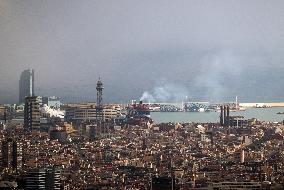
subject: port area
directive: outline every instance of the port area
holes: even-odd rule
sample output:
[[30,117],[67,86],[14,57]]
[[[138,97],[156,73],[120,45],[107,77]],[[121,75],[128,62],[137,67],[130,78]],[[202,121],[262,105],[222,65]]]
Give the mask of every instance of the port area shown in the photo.
[[[220,112],[220,106],[225,105],[229,106],[230,111],[246,111],[246,109],[253,108],[267,108],[280,107],[284,107],[284,102],[263,103],[244,103],[228,102],[220,103],[200,102],[183,102],[179,103],[146,103],[147,107],[148,107],[150,112]],[[280,113],[276,113],[279,114],[283,114],[282,112]]]

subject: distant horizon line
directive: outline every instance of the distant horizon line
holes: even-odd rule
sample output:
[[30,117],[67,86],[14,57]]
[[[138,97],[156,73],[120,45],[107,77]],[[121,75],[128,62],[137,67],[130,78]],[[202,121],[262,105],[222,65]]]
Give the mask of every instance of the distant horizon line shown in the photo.
[[[177,102],[171,101],[164,101],[156,102],[142,101],[144,105],[145,104],[173,104],[192,103],[205,103],[216,104],[233,103],[237,103],[234,101],[175,101]],[[240,101],[242,102],[238,102],[238,104],[245,104],[250,105],[248,104],[261,105],[279,104],[284,107],[284,101],[262,101],[264,102],[256,101],[257,102],[249,101]],[[92,103],[96,103],[96,101],[61,101],[61,103],[66,104],[77,104]],[[105,104],[129,104],[133,103],[131,101],[133,100],[130,100],[126,101],[119,101],[121,102],[115,101],[106,101]],[[2,105],[9,104],[13,104],[20,105],[22,104],[16,103],[0,103]],[[136,101],[136,104],[139,104],[140,101]],[[41,97],[43,97],[42,95]]]

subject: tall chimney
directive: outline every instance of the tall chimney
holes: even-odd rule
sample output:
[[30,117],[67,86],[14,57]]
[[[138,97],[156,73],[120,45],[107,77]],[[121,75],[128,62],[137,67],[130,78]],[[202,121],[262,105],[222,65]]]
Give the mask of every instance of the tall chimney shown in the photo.
[[222,127],[224,125],[223,120],[224,115],[223,114],[223,105],[221,105],[220,108],[221,109],[220,116],[220,123]]
[[226,110],[227,112],[226,123],[228,127],[230,124],[230,118],[229,120],[230,112],[230,107],[231,106],[227,105],[227,110]]
[[230,113],[229,115],[230,111],[230,108],[228,104],[227,107],[227,111],[226,109],[227,113],[227,117],[229,117]]
[[7,116],[6,107],[4,110],[4,121],[6,125],[7,120]]
[[223,122],[224,126],[227,126],[227,114],[226,107],[227,106],[223,105]]

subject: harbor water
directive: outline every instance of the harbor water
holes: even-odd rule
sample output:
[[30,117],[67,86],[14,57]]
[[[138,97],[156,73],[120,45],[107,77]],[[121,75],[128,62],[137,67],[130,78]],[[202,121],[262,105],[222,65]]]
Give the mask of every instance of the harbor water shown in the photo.
[[[177,122],[181,123],[188,122],[198,122],[202,123],[211,122],[219,122],[219,120],[220,112],[151,112],[151,117],[154,121],[156,123],[161,123],[172,122],[177,123]],[[284,114],[276,114],[279,112],[284,112],[284,107],[275,107],[271,108],[248,108],[247,110],[243,111],[230,112],[230,115],[237,116],[244,116],[245,119],[257,118],[259,120],[263,121],[278,122],[282,122],[284,119]]]

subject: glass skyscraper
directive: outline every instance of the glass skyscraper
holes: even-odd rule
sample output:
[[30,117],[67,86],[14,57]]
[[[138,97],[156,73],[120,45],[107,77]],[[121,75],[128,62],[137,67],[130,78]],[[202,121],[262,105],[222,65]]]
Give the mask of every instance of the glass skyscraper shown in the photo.
[[25,97],[32,96],[34,96],[34,70],[32,69],[27,69],[29,70],[24,70],[21,74],[19,82],[19,103],[24,103],[25,101]]

